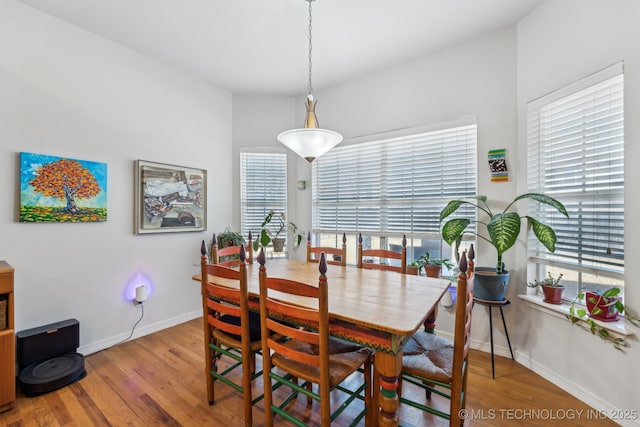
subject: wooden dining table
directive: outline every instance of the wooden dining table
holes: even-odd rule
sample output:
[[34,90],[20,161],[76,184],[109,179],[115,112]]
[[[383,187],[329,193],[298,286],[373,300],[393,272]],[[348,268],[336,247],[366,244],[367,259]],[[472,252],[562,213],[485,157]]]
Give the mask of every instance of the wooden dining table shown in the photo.
[[[399,404],[397,393],[398,379],[402,364],[403,346],[411,335],[421,327],[450,284],[448,280],[405,274],[389,271],[363,269],[350,266],[329,265],[327,273],[329,306],[329,334],[357,343],[375,350],[375,369],[380,375],[379,411],[373,412],[378,426],[398,426],[397,412]],[[269,259],[265,264],[268,277],[280,277],[317,285],[319,276],[318,264],[286,259]],[[248,288],[251,310],[259,310],[259,263],[247,264]],[[290,302],[302,305],[308,304],[302,299]],[[201,275],[193,275],[194,280],[200,281]]]

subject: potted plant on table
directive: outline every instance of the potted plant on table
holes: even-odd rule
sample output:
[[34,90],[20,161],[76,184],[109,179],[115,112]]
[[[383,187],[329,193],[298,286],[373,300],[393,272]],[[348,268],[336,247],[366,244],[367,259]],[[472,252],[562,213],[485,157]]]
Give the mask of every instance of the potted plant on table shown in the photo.
[[536,279],[532,282],[527,283],[529,287],[541,287],[544,295],[543,301],[552,304],[562,304],[562,297],[564,290],[564,286],[560,282],[563,276],[562,272],[557,277],[553,277],[551,273],[549,272],[547,277],[541,280]]
[[253,243],[254,250],[257,251],[260,246],[266,247],[271,243],[273,243],[274,252],[282,252],[285,244],[286,237],[280,235],[288,229],[294,234],[294,247],[298,247],[304,238],[304,233],[300,231],[297,225],[291,221],[287,222],[285,213],[283,211],[278,213],[271,209],[266,215],[261,225],[260,235]]
[[[534,235],[549,251],[554,252],[557,239],[554,231],[551,227],[528,215],[523,217],[516,212],[508,210],[517,202],[524,199],[530,199],[551,206],[568,218],[568,213],[562,203],[552,197],[538,193],[526,193],[516,197],[502,212],[494,214],[488,205],[486,196],[478,196],[450,201],[441,212],[440,217],[441,222],[457,211],[460,206],[470,205],[484,212],[490,218],[487,222],[475,220],[475,216],[471,218],[453,218],[444,223],[441,233],[444,240],[451,246],[454,242],[458,247],[465,233],[471,233],[486,241],[497,250],[497,258],[495,267],[475,267],[475,288],[474,293],[477,298],[494,301],[503,301],[509,279],[509,273],[502,260],[503,254],[515,244],[520,233],[523,218],[527,219],[528,228],[533,229]],[[479,227],[483,225],[486,230],[486,236],[477,232],[467,231],[467,227],[473,222]]]

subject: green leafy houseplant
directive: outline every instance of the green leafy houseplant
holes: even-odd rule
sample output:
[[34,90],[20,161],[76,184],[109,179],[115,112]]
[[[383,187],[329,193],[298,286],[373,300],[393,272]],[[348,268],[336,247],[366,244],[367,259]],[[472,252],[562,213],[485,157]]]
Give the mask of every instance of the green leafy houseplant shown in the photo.
[[224,231],[220,233],[216,234],[216,237],[218,248],[222,248],[230,246],[238,246],[242,244],[246,243],[241,233],[231,230],[230,227],[226,227]]
[[564,286],[560,283],[564,274],[560,273],[557,277],[552,276],[552,274],[548,271],[548,276],[543,279],[537,279],[532,282],[528,282],[528,286],[541,287],[543,291],[544,297],[544,301],[548,303],[555,304],[562,304],[562,295],[564,290]]
[[[549,251],[554,252],[557,239],[554,229],[529,215],[522,217],[516,212],[510,210],[519,200],[530,199],[553,207],[568,218],[567,210],[562,203],[552,197],[538,193],[525,193],[517,197],[500,212],[494,214],[488,204],[486,196],[477,196],[450,201],[441,211],[440,218],[442,222],[464,205],[470,205],[480,210],[489,217],[487,222],[477,220],[473,218],[453,218],[446,221],[443,226],[441,233],[443,238],[448,244],[459,248],[464,233],[471,233],[491,244],[496,249],[497,257],[495,268],[481,267],[475,267],[476,287],[476,298],[497,301],[503,301],[509,279],[509,273],[506,269],[502,259],[503,254],[509,249],[514,246],[520,233],[522,220],[527,218],[527,227],[532,229],[536,237]],[[472,222],[476,224],[476,231],[467,231],[468,227]],[[486,227],[486,233],[481,233],[481,226]]]
[[457,218],[449,219],[443,226],[441,234],[444,240],[451,246],[455,241],[458,246],[468,226],[473,222],[480,226],[485,225],[488,237],[472,231],[472,233],[491,244],[497,251],[496,273],[501,273],[505,267],[502,261],[502,255],[515,244],[521,230],[521,223],[523,218],[527,219],[528,227],[532,228],[535,236],[549,251],[554,252],[557,239],[554,230],[549,226],[530,216],[520,217],[519,213],[508,210],[517,202],[524,199],[530,199],[554,207],[565,216],[569,216],[563,204],[550,196],[538,193],[525,193],[515,198],[502,212],[494,214],[488,205],[486,196],[478,196],[450,201],[441,212],[439,221],[443,221],[457,210],[461,206],[467,204],[483,211],[490,219],[486,222],[465,218]]
[[441,259],[433,257],[427,251],[425,254],[413,261],[410,265],[416,267],[419,274],[423,267],[427,272],[427,267],[432,267],[437,268],[438,272],[437,276],[434,273],[434,277],[439,277],[440,270],[443,265],[449,270],[453,268],[453,264],[447,259]]
[[[240,232],[232,231],[228,225],[222,233],[213,234],[215,235],[217,247],[220,249],[230,246],[238,246],[247,243],[243,237]],[[208,256],[210,261],[212,256],[213,235],[208,249]]]
[[297,225],[291,221],[287,222],[285,212],[280,212],[278,213],[271,209],[266,215],[261,225],[260,235],[253,243],[254,250],[257,251],[260,246],[266,247],[275,239],[280,238],[280,234],[288,228],[294,236],[294,246],[298,248],[304,237],[304,233],[300,231]]
[[591,316],[596,318],[603,314],[603,308],[610,310],[615,310],[616,314],[624,315],[625,320],[637,327],[640,327],[640,319],[625,311],[625,307],[619,297],[620,289],[616,288],[611,288],[601,293],[593,294],[593,293],[585,298],[586,294],[584,290],[578,295],[577,300],[585,300],[586,305],[594,307],[590,313],[586,307],[575,308],[575,302],[572,303],[566,316],[570,320],[573,325],[577,325],[606,341],[612,344],[615,349],[623,351],[623,347],[627,347],[628,343],[625,337],[615,336],[609,333],[609,330],[603,327],[594,320]]
[[551,273],[549,272],[547,277],[543,279],[536,279],[532,282],[528,282],[528,286],[533,287],[541,286],[556,287],[561,287],[560,282],[564,274],[560,273],[558,277],[553,277]]
[[452,269],[453,265],[448,259],[441,259],[433,257],[427,252],[417,260],[423,265],[438,266],[444,266],[448,269]]

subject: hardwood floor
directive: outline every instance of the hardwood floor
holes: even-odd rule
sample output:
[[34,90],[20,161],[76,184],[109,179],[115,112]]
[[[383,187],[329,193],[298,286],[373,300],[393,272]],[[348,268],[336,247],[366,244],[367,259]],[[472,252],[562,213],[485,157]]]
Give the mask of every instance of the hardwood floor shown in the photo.
[[[88,356],[85,360],[88,375],[80,381],[56,391],[32,398],[25,397],[19,390],[15,409],[0,414],[0,426],[147,426],[152,425],[175,426],[218,426],[233,427],[242,425],[242,396],[224,384],[216,384],[216,405],[210,406],[206,403],[201,319],[196,319],[172,328],[140,338]],[[586,405],[529,370],[507,358],[496,357],[496,380],[491,379],[490,355],[472,350],[468,386],[467,408],[470,415],[465,425],[476,427],[511,425],[516,426],[543,426],[564,424],[586,426],[616,426],[611,420],[597,419]],[[400,412],[400,424],[406,427],[445,426],[447,422],[402,405]],[[305,399],[299,398],[293,409],[299,415],[306,416],[310,425],[320,425],[316,411],[307,407]],[[254,406],[254,425],[264,425],[262,401]],[[345,412],[335,421],[337,426],[348,425],[349,412]],[[404,385],[404,394],[419,394],[409,383]],[[431,401],[445,408],[446,403],[435,395]],[[277,425],[289,425],[280,418],[276,418]],[[261,383],[257,383],[255,390],[260,393]]]

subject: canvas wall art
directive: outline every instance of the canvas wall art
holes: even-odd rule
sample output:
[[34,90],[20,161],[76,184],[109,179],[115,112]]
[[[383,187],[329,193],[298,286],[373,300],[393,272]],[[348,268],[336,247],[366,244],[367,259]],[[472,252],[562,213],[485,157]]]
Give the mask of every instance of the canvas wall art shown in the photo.
[[135,232],[139,234],[187,231],[201,231],[206,230],[206,170],[147,161],[137,160],[135,164],[135,219]]
[[24,152],[20,156],[20,222],[102,222],[107,220],[107,164],[98,162]]

